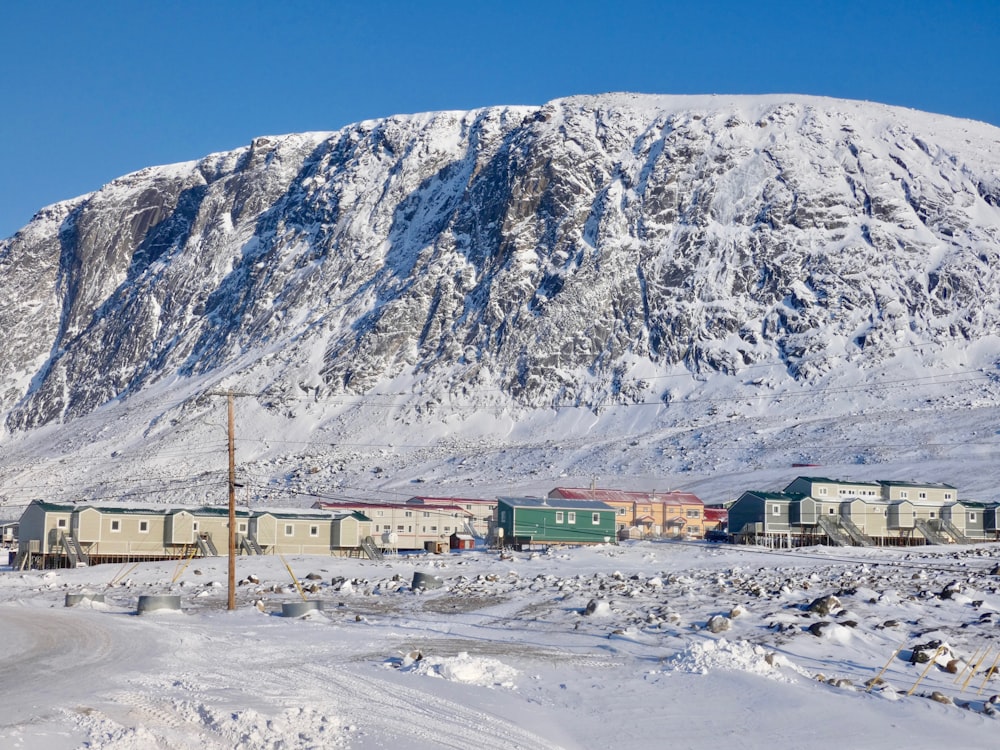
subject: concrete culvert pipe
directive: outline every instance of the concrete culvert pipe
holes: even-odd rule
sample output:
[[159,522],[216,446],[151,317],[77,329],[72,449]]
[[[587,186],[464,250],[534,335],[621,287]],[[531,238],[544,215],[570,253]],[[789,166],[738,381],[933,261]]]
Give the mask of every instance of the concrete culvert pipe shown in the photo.
[[161,594],[159,595],[141,595],[138,600],[137,609],[137,614],[143,614],[155,611],[170,610],[179,611],[181,608],[180,595],[171,595]]
[[411,590],[424,589],[434,589],[442,587],[444,583],[442,579],[431,574],[419,572],[414,572],[413,579],[411,586]]
[[307,601],[289,602],[282,603],[282,617],[301,617],[309,613],[322,610],[322,603],[317,600],[305,600]]

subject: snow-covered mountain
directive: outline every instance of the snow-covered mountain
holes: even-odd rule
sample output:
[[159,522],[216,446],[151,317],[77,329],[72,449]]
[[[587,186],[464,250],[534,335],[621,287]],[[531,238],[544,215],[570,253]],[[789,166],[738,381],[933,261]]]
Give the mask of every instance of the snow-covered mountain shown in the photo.
[[[229,388],[251,395],[239,400],[243,468],[259,491],[380,487],[405,494],[414,479],[453,485],[482,481],[510,489],[596,475],[605,483],[675,485],[726,475],[720,494],[734,492],[750,471],[786,470],[791,462],[877,467],[880,476],[922,465],[938,480],[971,486],[945,470],[957,450],[995,465],[1000,317],[1000,130],[984,124],[869,103],[799,96],[671,97],[617,94],[560,99],[541,106],[434,113],[363,122],[335,132],[260,138],[244,149],[124,176],[94,193],[46,208],[0,248],[0,400],[5,498],[12,503],[55,490],[89,497],[120,496],[137,475],[188,499],[215,496],[198,481],[218,463],[224,404],[210,395]],[[1000,476],[976,471],[972,487],[983,492]]]

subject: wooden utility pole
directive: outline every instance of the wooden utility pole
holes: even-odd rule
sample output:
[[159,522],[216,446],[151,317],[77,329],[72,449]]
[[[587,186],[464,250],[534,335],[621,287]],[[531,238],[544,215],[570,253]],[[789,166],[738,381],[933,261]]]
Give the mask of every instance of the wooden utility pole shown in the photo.
[[228,538],[228,610],[236,610],[235,596],[236,582],[235,570],[236,552],[236,530],[235,489],[236,485],[235,470],[234,402],[234,395],[231,389],[227,393],[228,407],[228,452],[229,470],[228,493],[228,515],[229,519]]

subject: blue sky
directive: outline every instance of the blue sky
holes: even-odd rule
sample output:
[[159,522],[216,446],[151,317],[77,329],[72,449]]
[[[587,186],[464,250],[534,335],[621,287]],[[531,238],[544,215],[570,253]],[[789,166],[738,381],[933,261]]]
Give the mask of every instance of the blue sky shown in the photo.
[[117,176],[148,166],[188,160],[244,145],[258,135],[336,129],[359,120],[404,113],[506,104],[538,105],[559,96],[614,91],[653,93],[798,93],[871,100],[1000,124],[1000,0],[847,0],[651,2],[532,1],[480,2],[368,0],[361,2],[268,2],[119,0],[10,2],[0,2],[0,237],[10,236],[42,206],[94,190]]

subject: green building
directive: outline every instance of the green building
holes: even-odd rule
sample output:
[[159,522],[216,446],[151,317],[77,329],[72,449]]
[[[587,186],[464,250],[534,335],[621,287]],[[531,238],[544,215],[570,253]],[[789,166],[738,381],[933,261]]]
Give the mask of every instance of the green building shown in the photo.
[[498,497],[497,512],[497,527],[506,545],[517,546],[533,544],[591,544],[613,542],[616,538],[616,510],[609,505],[599,501],[550,498]]

